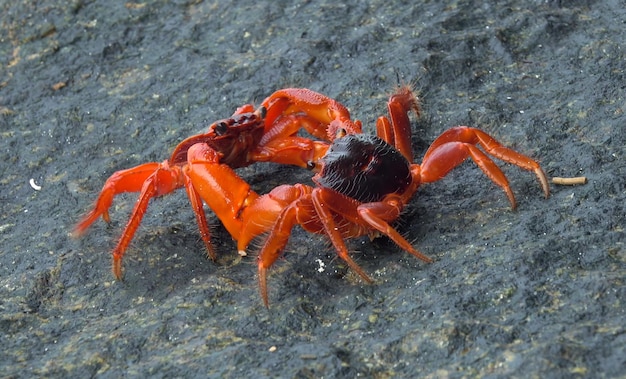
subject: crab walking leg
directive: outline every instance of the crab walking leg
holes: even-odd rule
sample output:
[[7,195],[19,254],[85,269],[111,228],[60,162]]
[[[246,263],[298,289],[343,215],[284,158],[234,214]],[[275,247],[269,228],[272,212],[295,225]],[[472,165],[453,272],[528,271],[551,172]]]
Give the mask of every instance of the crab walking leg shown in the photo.
[[[549,196],[549,188],[547,180],[543,171],[537,162],[528,157],[503,146],[497,141],[484,132],[477,129],[466,127],[456,127],[445,132],[436,139],[425,154],[421,167],[421,182],[434,182],[446,176],[451,170],[459,165],[469,156],[491,180],[505,191],[513,209],[516,207],[516,201],[506,176],[487,154],[529,171],[533,171],[537,176],[546,197]],[[477,147],[479,143],[487,153],[486,154]]]
[[123,232],[121,237],[113,251],[112,256],[113,261],[112,268],[113,273],[118,280],[122,278],[122,259],[126,250],[136,231],[147,209],[150,200],[155,197],[169,193],[182,186],[182,176],[179,166],[171,166],[165,161],[146,179],[143,183],[139,197],[135,205],[130,218]]
[[111,222],[108,211],[116,194],[127,192],[141,192],[136,202],[130,218],[112,254],[113,259],[112,270],[117,279],[121,279],[122,275],[121,265],[123,256],[139,225],[147,209],[150,199],[167,194],[183,186],[180,169],[176,166],[170,166],[167,160],[161,163],[151,162],[129,169],[115,172],[106,182],[92,210],[76,225],[73,234],[78,237],[101,215],[106,222]]
[[504,190],[514,210],[516,207],[516,200],[507,178],[498,166],[484,153],[475,146],[469,144],[458,142],[448,142],[430,151],[428,159],[424,159],[421,166],[421,180],[425,183],[437,181],[443,178],[454,168],[470,157],[490,179]]
[[101,216],[107,223],[110,222],[109,209],[115,196],[118,194],[126,192],[140,192],[144,183],[155,171],[161,167],[161,164],[154,162],[150,162],[128,169],[115,172],[105,183],[93,208],[75,227],[73,233],[75,236],[79,236],[85,232],[87,228]]
[[207,249],[208,258],[215,261],[218,258],[212,242],[207,220],[203,207],[202,199],[198,193],[194,188],[193,183],[188,175],[184,175],[185,181],[185,188],[199,227],[201,237],[203,240]]
[[270,233],[262,248],[258,258],[258,279],[260,294],[265,306],[269,307],[267,280],[267,271],[282,254],[287,243],[292,229],[298,223],[297,218],[297,206],[295,201],[282,211],[278,216],[277,222],[272,228]]
[[242,215],[244,223],[238,242],[239,253],[245,255],[245,250],[252,239],[264,233],[269,232],[258,255],[258,277],[260,294],[266,307],[268,307],[267,271],[282,254],[288,242],[291,231],[296,224],[300,224],[302,219],[307,220],[312,218],[312,209],[300,206],[300,199],[308,199],[313,188],[300,184],[294,185],[282,185],[275,188],[269,193],[256,199],[254,203],[243,210]]
[[338,256],[346,262],[352,270],[356,272],[362,279],[371,284],[373,281],[365,272],[350,256],[342,235],[341,234],[335,224],[331,210],[327,204],[324,204],[324,200],[321,195],[322,191],[318,189],[313,191],[312,196],[312,201],[318,216],[326,232],[337,252]]
[[549,186],[548,181],[541,167],[536,161],[529,157],[504,146],[502,144],[482,130],[465,126],[457,126],[446,131],[439,136],[431,145],[425,154],[423,161],[424,162],[434,159],[430,156],[442,145],[451,142],[457,143],[457,146],[462,144],[469,145],[481,145],[486,153],[496,158],[519,167],[525,170],[534,172],[540,183],[546,198],[549,197]]
[[[390,195],[382,201],[376,202],[362,203],[340,193],[324,188],[320,188],[313,191],[313,199],[318,201],[313,204],[321,204],[315,208],[328,234],[337,232],[341,237],[342,243],[344,238],[362,235],[375,230],[387,236],[401,248],[427,263],[431,263],[432,259],[418,251],[390,225],[388,221],[394,221],[399,217],[403,207],[403,201],[400,196]],[[341,228],[335,228],[333,214],[339,215],[353,227],[349,229],[345,226]],[[322,213],[328,213],[328,217],[322,217]],[[356,271],[360,276],[360,266]],[[336,247],[339,253],[342,249]],[[340,252],[340,258],[345,256]]]
[[388,108],[389,118],[382,116],[378,118],[376,125],[378,137],[384,140],[402,153],[409,162],[413,162],[413,155],[411,145],[411,126],[408,114],[412,109],[418,118],[421,114],[418,97],[406,86],[398,89],[389,99],[387,104]]
[[428,263],[432,263],[432,259],[417,250],[389,224],[386,220],[394,220],[398,218],[400,214],[400,202],[378,202],[362,204],[358,206],[357,210],[362,219],[370,226],[387,236],[401,248],[423,261]]

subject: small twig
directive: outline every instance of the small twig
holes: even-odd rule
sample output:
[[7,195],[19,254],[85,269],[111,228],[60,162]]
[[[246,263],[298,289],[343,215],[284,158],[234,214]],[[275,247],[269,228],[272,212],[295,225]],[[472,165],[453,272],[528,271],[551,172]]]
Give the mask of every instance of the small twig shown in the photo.
[[569,178],[559,177],[553,177],[552,179],[552,183],[558,185],[575,185],[586,184],[587,182],[587,178],[583,176],[581,177],[573,177]]

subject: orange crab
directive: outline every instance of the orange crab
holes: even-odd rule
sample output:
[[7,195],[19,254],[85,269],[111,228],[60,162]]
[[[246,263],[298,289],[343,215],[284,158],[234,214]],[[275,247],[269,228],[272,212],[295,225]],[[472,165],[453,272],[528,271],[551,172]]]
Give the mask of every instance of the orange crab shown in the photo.
[[[148,207],[151,198],[168,194],[184,186],[190,200],[202,238],[205,244],[210,258],[216,259],[205,214],[203,209],[202,200],[212,209],[235,240],[239,239],[243,222],[242,211],[259,197],[233,170],[257,162],[265,161],[307,167],[324,156],[338,130],[347,130],[353,133],[361,133],[361,123],[351,121],[348,110],[336,101],[306,89],[282,89],[265,99],[258,109],[249,104],[238,108],[231,118],[218,121],[209,126],[208,131],[185,139],[176,147],[169,158],[161,163],[151,162],[113,173],[106,182],[92,210],[75,226],[74,235],[79,236],[101,215],[106,222],[110,222],[109,209],[115,196],[123,192],[140,192],[139,197],[119,241],[113,251],[113,273],[119,280],[122,276],[122,258]],[[323,141],[318,141],[296,135],[302,129]],[[257,233],[259,228],[249,227],[248,233]]]
[[243,212],[244,225],[238,241],[239,251],[244,250],[252,238],[264,232],[270,232],[263,244],[258,257],[258,275],[261,297],[268,307],[267,271],[283,252],[293,227],[298,224],[307,231],[326,235],[341,258],[368,283],[372,281],[362,268],[350,257],[344,239],[367,235],[385,234],[400,247],[425,262],[433,261],[417,250],[389,224],[396,220],[421,184],[439,181],[469,156],[491,180],[505,191],[513,209],[516,205],[515,198],[506,177],[489,155],[535,173],[547,198],[549,194],[548,182],[539,164],[531,158],[509,149],[481,130],[464,126],[455,127],[446,131],[435,140],[426,152],[421,164],[412,163],[411,130],[408,114],[412,110],[419,116],[420,110],[417,98],[408,88],[402,87],[390,98],[387,106],[391,120],[381,116],[377,121],[377,137],[335,128],[337,134],[325,155],[317,162],[310,163],[320,171],[313,177],[315,187],[302,184],[282,185],[252,202]]

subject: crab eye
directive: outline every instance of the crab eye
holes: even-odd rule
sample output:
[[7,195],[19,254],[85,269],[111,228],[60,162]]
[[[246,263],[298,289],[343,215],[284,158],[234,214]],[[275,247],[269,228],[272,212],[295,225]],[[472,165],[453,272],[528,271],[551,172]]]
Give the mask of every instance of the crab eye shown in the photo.
[[257,110],[259,114],[259,116],[262,120],[263,119],[266,117],[267,112],[267,108],[263,106],[262,106]]
[[310,170],[314,170],[316,167],[316,166],[315,162],[311,161],[308,161],[306,164],[306,168]]
[[223,135],[227,132],[228,128],[228,125],[223,121],[216,123],[214,129],[215,133],[219,136]]

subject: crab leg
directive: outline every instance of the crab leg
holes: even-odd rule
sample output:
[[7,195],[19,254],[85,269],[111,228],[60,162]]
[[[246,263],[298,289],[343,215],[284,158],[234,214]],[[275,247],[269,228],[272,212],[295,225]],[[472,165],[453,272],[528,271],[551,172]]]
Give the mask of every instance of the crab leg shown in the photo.
[[258,278],[261,297],[266,307],[268,306],[267,276],[268,270],[282,254],[287,243],[292,229],[296,224],[300,223],[299,219],[312,219],[311,210],[300,206],[300,199],[307,199],[313,188],[300,184],[294,185],[280,185],[267,194],[260,197],[242,212],[242,218],[244,222],[238,241],[238,249],[240,254],[245,255],[245,249],[253,238],[264,233],[269,232],[258,256]]
[[204,212],[202,200],[199,194],[194,188],[193,183],[188,175],[184,175],[185,183],[185,188],[198,224],[201,237],[203,240],[207,249],[207,253],[209,258],[215,261],[217,259],[217,255],[213,246],[205,212]]
[[269,307],[267,283],[267,271],[282,254],[287,243],[292,229],[298,223],[297,218],[297,206],[295,201],[282,210],[278,215],[277,222],[273,226],[267,239],[264,244],[258,257],[258,279],[260,294],[265,306]]
[[372,228],[387,236],[401,248],[413,255],[424,262],[431,263],[432,259],[417,250],[389,224],[387,220],[394,220],[399,217],[401,209],[401,203],[390,200],[384,202],[365,203],[358,206],[357,210],[362,219]]
[[[421,165],[421,182],[434,182],[444,177],[454,168],[470,157],[491,180],[505,191],[513,209],[516,207],[516,201],[507,179],[502,171],[487,154],[499,159],[529,171],[533,171],[538,178],[546,197],[549,197],[549,188],[547,180],[543,171],[537,162],[530,158],[506,147],[484,132],[478,129],[460,126],[448,130],[439,136],[428,149]],[[487,153],[482,152],[477,146],[479,143]]]
[[112,204],[113,198],[118,194],[126,192],[140,192],[143,184],[161,165],[156,162],[150,162],[128,169],[115,172],[105,183],[98,198],[95,203],[93,208],[74,228],[73,235],[78,236],[85,232],[88,227],[101,216],[108,223],[110,222],[109,209]]
[[172,192],[183,185],[180,168],[176,166],[170,166],[167,160],[161,163],[147,163],[131,169],[116,172],[108,179],[93,209],[76,227],[74,233],[78,235],[82,232],[101,215],[108,223],[109,219],[108,211],[114,196],[120,192],[141,192],[121,237],[113,251],[113,273],[119,280],[122,276],[121,267],[122,258],[140,223],[147,209],[150,199]]
[[378,117],[376,125],[378,138],[381,138],[401,152],[409,162],[413,162],[413,155],[411,145],[411,126],[408,114],[411,110],[414,111],[416,116],[419,117],[421,113],[418,99],[410,89],[406,86],[401,88],[389,98],[387,106],[390,119],[384,116]]
[[354,271],[364,280],[369,283],[373,282],[372,280],[365,272],[350,256],[342,236],[335,224],[332,213],[330,211],[327,204],[324,204],[324,200],[321,195],[322,191],[318,190],[314,190],[312,196],[313,203],[318,216],[325,230],[337,252],[338,256],[346,262],[350,267]]

